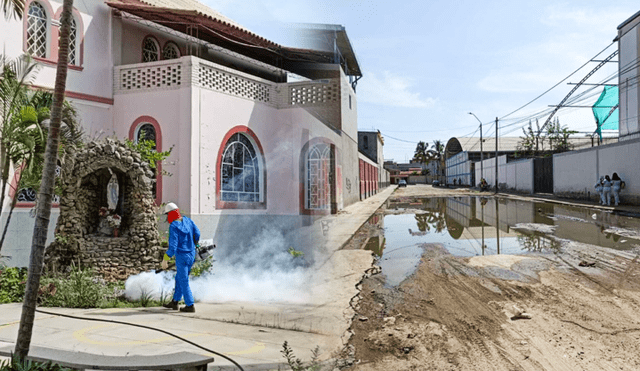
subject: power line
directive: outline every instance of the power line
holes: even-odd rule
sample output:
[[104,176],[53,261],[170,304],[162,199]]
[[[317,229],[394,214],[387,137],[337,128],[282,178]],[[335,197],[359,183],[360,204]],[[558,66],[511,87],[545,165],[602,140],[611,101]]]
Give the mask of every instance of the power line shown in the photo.
[[501,120],[520,110],[534,102],[565,81],[572,76],[598,56],[614,44],[613,42],[610,44],[584,64],[570,74],[559,82],[553,86],[524,105],[509,113],[498,119]]

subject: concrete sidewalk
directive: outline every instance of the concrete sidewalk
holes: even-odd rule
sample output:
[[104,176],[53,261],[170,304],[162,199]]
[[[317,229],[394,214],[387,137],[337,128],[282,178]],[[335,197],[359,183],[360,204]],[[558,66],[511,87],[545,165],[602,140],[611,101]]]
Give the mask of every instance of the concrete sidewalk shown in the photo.
[[[347,207],[336,215],[326,216],[307,228],[308,232],[321,237],[323,253],[311,269],[310,300],[304,304],[275,302],[271,303],[237,302],[211,303],[196,303],[197,313],[187,314],[160,308],[110,309],[88,309],[40,308],[47,311],[83,317],[121,321],[145,325],[171,332],[217,352],[223,353],[242,365],[245,370],[276,370],[283,365],[282,346],[285,340],[292,346],[296,356],[308,361],[314,348],[319,345],[322,360],[330,358],[343,347],[347,339],[343,337],[354,314],[348,303],[358,292],[356,285],[373,262],[372,252],[361,250],[340,250],[353,235],[389,197],[395,188],[391,186],[372,197]],[[235,369],[229,361],[159,332],[118,324],[80,320],[37,313],[31,345],[104,355],[158,355],[183,351],[214,356],[216,360],[209,370]],[[0,305],[0,346],[13,345],[16,340],[22,304]]]

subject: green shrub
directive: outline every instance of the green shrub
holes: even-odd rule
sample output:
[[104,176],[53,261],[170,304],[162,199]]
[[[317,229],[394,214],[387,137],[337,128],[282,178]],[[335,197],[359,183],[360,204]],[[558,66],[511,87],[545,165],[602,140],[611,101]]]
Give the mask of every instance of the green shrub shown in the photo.
[[203,274],[209,271],[212,266],[213,262],[213,258],[211,257],[207,257],[206,259],[202,260],[196,261],[192,267],[191,271],[191,275],[195,277],[201,276]]
[[100,306],[112,294],[113,290],[110,286],[106,284],[102,278],[96,276],[92,269],[83,270],[74,268],[67,277],[61,276],[43,277],[41,284],[45,287],[55,289],[48,289],[48,296],[46,292],[40,296],[42,305],[72,308],[92,308]]
[[67,371],[71,371],[71,369],[65,368],[57,364],[54,364],[50,362],[44,363],[36,362],[28,360],[22,361],[18,361],[17,358],[12,360],[0,361],[0,371]]
[[27,268],[14,268],[0,267],[0,304],[16,302],[20,302],[23,300],[27,277]]

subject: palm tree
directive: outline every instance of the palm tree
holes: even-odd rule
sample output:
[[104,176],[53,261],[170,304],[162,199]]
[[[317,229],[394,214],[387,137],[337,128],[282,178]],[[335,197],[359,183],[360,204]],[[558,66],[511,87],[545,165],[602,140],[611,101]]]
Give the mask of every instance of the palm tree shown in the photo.
[[8,60],[5,56],[1,56],[0,59],[0,92],[0,180],[2,183],[2,187],[0,191],[0,214],[2,211],[5,199],[6,187],[9,181],[9,174],[12,160],[10,150],[11,145],[18,140],[21,135],[20,126],[15,124],[19,119],[21,108],[27,100],[27,85],[32,83],[38,66],[27,56],[13,60]]
[[63,0],[59,41],[58,61],[50,123],[45,153],[45,161],[41,185],[39,190],[35,224],[32,242],[30,262],[24,300],[15,350],[15,357],[20,360],[25,358],[28,354],[32,335],[38,291],[43,265],[44,252],[51,210],[51,204],[53,191],[63,109],[64,95],[66,88],[66,83],[69,49],[69,38],[73,4],[73,0]]
[[441,168],[442,169],[444,169],[444,147],[445,147],[440,140],[434,140],[432,146],[430,151],[429,149],[429,155],[431,159],[434,159],[438,161],[438,169],[437,167],[436,175],[440,175]]
[[6,132],[10,134],[2,138],[3,144],[6,151],[7,158],[15,167],[19,166],[22,168],[16,170],[16,185],[10,207],[9,213],[6,220],[4,230],[0,239],[0,251],[1,251],[11,218],[14,209],[18,199],[18,192],[23,179],[39,177],[41,173],[37,164],[43,162],[44,146],[44,136],[39,123],[39,112],[33,105],[26,105],[21,108],[19,115],[15,117],[12,121],[5,124]]
[[421,141],[419,141],[416,147],[412,161],[422,163],[426,163],[428,159],[429,155],[428,154],[428,146],[425,142]]
[[[14,167],[21,164],[21,171],[16,171],[16,185],[8,214],[0,242],[0,251],[3,245],[19,195],[19,191],[23,189],[39,189],[42,177],[46,139],[46,132],[50,119],[50,108],[52,104],[53,94],[46,91],[29,91],[26,103],[22,106],[20,114],[12,124],[12,130],[8,130],[12,135],[7,146]],[[61,139],[61,148],[59,152],[59,162],[63,163],[68,149],[77,146],[81,143],[84,133],[77,120],[77,113],[75,109],[69,102],[65,100],[63,110],[63,120],[60,131]]]
[[444,152],[444,146],[440,140],[435,140],[434,139],[432,147],[431,145],[432,150],[429,151],[431,155],[431,157],[440,160],[442,159]]
[[25,7],[25,0],[2,0],[2,6],[3,12],[8,18],[11,13],[16,19],[22,19],[23,11]]

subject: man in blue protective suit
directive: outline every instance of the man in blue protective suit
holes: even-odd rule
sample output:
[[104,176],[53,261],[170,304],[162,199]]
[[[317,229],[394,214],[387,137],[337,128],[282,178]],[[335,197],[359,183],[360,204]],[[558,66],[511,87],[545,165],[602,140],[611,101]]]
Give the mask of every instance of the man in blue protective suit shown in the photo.
[[162,268],[167,269],[169,260],[175,256],[176,264],[175,288],[172,301],[163,306],[170,309],[178,310],[178,303],[184,296],[185,307],[180,308],[180,312],[195,312],[194,299],[189,284],[189,275],[195,260],[196,250],[196,246],[200,237],[200,232],[198,228],[192,220],[185,216],[181,216],[177,205],[173,203],[168,203],[165,207],[165,213],[167,216],[167,221],[170,225],[169,234],[168,249],[164,256],[162,263]]

